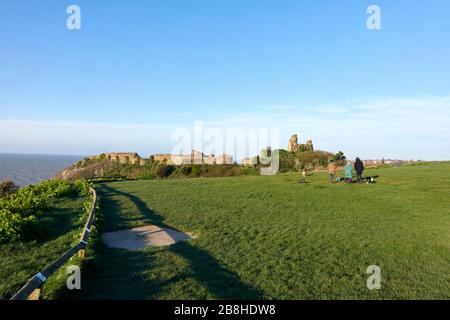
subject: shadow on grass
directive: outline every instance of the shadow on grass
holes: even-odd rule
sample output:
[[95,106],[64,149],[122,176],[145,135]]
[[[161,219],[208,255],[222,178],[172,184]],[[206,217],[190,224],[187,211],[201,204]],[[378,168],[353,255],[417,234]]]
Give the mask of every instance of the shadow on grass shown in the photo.
[[58,238],[72,231],[82,224],[78,221],[82,212],[81,203],[75,201],[77,197],[66,197],[64,198],[50,201],[47,208],[42,216],[39,218],[37,228],[37,236],[39,243],[44,243]]
[[[181,281],[193,278],[208,290],[209,294],[218,299],[263,299],[263,293],[257,289],[241,281],[238,275],[224,267],[212,257],[210,253],[187,242],[180,242],[169,247],[159,249],[155,252],[150,250],[132,251],[108,248],[102,242],[98,241],[95,247],[95,257],[84,265],[84,279],[86,284],[83,298],[92,299],[157,299],[164,289]],[[146,203],[136,196],[116,189],[105,184],[96,186],[102,199],[102,208],[105,220],[111,219],[116,222],[123,221],[119,214],[119,204],[107,196],[118,195],[126,197],[134,203],[139,210],[143,221],[163,227],[175,229],[165,223],[161,216],[148,207]],[[166,265],[175,274],[164,280],[152,279],[148,276],[155,268],[160,267],[155,260],[157,253],[165,251],[178,255],[188,262],[189,269],[182,271],[173,266]],[[204,295],[189,297],[189,292],[185,298],[206,299]],[[112,223],[105,223],[110,228]],[[165,263],[170,264],[170,259]]]

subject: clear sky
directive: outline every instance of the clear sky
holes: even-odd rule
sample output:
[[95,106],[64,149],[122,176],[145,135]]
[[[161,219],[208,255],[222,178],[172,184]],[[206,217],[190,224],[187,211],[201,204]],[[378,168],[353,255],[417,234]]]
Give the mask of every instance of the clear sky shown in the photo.
[[[171,0],[125,1],[45,0],[41,1],[1,0],[0,5],[0,152],[91,154],[109,151],[136,151],[145,156],[157,152],[169,152],[173,149],[172,133],[179,128],[193,129],[195,121],[202,121],[204,126],[218,129],[237,128],[279,129],[281,146],[285,148],[290,135],[297,132],[301,141],[312,138],[316,148],[335,152],[341,150],[352,157],[359,156],[367,158],[450,159],[450,2],[446,0],[370,0],[310,0]],[[66,7],[76,3],[81,9],[81,30],[68,30]],[[368,30],[366,8],[374,3],[381,8],[381,30]]]

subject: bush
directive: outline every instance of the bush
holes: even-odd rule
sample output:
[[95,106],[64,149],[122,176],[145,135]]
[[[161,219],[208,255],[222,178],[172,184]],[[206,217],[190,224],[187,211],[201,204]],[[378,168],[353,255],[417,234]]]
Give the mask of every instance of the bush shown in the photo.
[[84,180],[79,180],[71,183],[61,180],[54,179],[45,181],[37,185],[30,185],[20,189],[8,196],[0,199],[0,242],[4,242],[22,240],[30,240],[35,238],[37,234],[37,223],[38,219],[42,214],[43,210],[47,208],[47,200],[58,197],[74,195],[80,195],[84,196],[89,194],[89,184]]
[[297,158],[299,162],[301,168],[305,168],[305,167],[309,168],[314,169],[320,166],[321,167],[326,167],[328,163],[330,158],[332,158],[333,155],[331,153],[323,151],[310,151],[308,152],[303,152],[297,153]]
[[192,170],[191,166],[181,166],[180,169],[181,174],[186,175],[184,176],[189,176],[191,174]]
[[200,172],[201,170],[198,165],[194,164],[191,167],[191,176],[196,177],[200,176]]
[[261,169],[254,166],[250,166],[252,167],[242,167],[241,172],[245,175],[258,175]]
[[164,177],[168,177],[176,170],[176,166],[172,165],[165,165],[164,170]]
[[175,171],[176,167],[172,165],[167,165],[163,163],[159,163],[156,167],[155,173],[156,177],[160,178],[161,179],[169,177],[174,171]]
[[21,214],[13,212],[7,209],[0,209],[0,242],[13,241],[22,240],[26,236],[31,237],[35,234],[34,230],[37,223],[37,217],[33,215],[26,217],[21,216]]
[[333,158],[333,154],[323,151],[302,151],[300,150],[294,153],[281,149],[278,150],[279,154],[279,172],[281,173],[290,172],[294,171],[295,172],[305,168],[309,169],[314,169],[318,167],[326,167],[328,163],[330,158]]
[[88,196],[90,193],[90,187],[89,183],[85,180],[83,179],[79,179],[81,180],[75,180],[77,181],[73,182],[73,188],[76,193],[77,191],[79,195],[82,196]]
[[297,158],[295,154],[282,149],[280,149],[279,151],[278,149],[279,155],[279,172],[282,173],[293,171],[296,171],[301,168],[299,168],[299,164]]
[[18,186],[14,184],[15,183],[9,180],[2,180],[4,181],[0,181],[0,198],[9,196],[10,195],[17,191],[19,189]]

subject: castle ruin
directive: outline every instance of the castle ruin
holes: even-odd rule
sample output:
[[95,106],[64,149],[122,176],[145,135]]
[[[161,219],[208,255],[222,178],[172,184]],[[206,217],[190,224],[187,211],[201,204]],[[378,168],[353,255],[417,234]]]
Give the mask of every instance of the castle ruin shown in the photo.
[[211,165],[228,164],[233,164],[233,157],[227,154],[223,154],[218,156],[212,155],[205,155],[204,153],[194,150],[192,150],[190,155],[184,155],[162,154],[155,154],[150,157],[153,161],[164,162],[167,164],[175,165],[190,164],[207,164]]
[[298,141],[298,136],[297,134],[293,134],[289,140],[288,143],[287,151],[291,152],[304,151],[314,151],[312,140],[309,140],[305,143],[307,144],[299,144]]
[[91,157],[91,159],[106,159],[118,162],[122,164],[133,164],[144,165],[145,163],[145,159],[141,158],[139,154],[132,152],[113,152],[111,153],[103,153],[100,155]]

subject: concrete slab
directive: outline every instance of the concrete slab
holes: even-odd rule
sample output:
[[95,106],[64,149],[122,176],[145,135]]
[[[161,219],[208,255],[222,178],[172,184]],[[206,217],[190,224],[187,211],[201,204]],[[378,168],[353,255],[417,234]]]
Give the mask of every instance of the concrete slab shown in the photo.
[[101,239],[108,247],[117,248],[121,248],[131,250],[137,250],[151,246],[166,246],[174,244],[180,241],[185,241],[196,238],[195,234],[179,232],[175,230],[167,228],[163,228],[155,225],[150,225],[131,229],[105,233],[101,235]]

